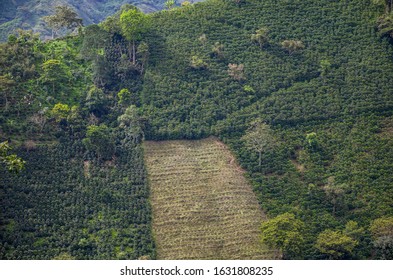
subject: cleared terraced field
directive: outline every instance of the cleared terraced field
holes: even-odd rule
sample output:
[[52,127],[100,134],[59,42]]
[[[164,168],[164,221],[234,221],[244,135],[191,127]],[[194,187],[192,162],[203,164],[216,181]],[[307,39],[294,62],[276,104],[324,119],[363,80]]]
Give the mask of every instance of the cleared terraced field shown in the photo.
[[225,145],[214,138],[209,138],[204,140],[188,141],[145,141],[145,159],[148,169],[151,191],[151,202],[153,210],[153,231],[156,240],[158,259],[271,259],[276,255],[258,242],[259,227],[265,216],[260,209],[256,198],[250,186],[243,176],[242,171]]

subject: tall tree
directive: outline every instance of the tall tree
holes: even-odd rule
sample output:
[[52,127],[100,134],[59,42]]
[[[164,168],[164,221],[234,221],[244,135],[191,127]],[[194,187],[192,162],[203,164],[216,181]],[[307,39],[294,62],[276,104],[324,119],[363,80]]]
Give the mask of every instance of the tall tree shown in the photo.
[[315,247],[322,253],[326,255],[331,259],[341,259],[351,257],[353,250],[358,243],[357,241],[339,231],[335,231],[328,229],[318,235],[317,241]]
[[169,10],[172,9],[175,5],[176,4],[175,0],[168,0],[164,3],[165,7]]
[[54,15],[46,16],[43,18],[44,20],[52,30],[52,39],[54,38],[56,33],[62,28],[64,28],[68,30],[73,29],[77,27],[82,26],[82,19],[78,17],[78,14],[70,7],[66,5],[62,5],[64,6],[59,6],[55,7],[55,13]]
[[274,143],[274,138],[270,127],[259,118],[251,123],[246,133],[242,138],[245,143],[246,147],[251,150],[258,153],[258,166],[261,166],[262,160],[262,153],[270,146]]
[[98,126],[94,125],[88,126],[86,134],[86,138],[83,139],[83,143],[87,149],[96,153],[99,159],[103,159],[106,160],[111,159],[114,153],[114,142],[111,136],[111,133],[109,129],[106,125],[102,124]]
[[252,35],[251,38],[252,41],[258,43],[261,48],[268,42],[268,29],[264,27],[259,29],[258,29],[255,34]]
[[66,104],[58,103],[54,105],[50,112],[50,116],[54,118],[56,122],[60,123],[61,121],[66,120],[70,111],[70,107]]
[[63,84],[67,82],[69,82],[71,75],[69,70],[65,64],[58,60],[54,59],[50,59],[43,63],[42,66],[43,73],[40,79],[42,83],[50,86],[51,88],[51,94],[55,94],[63,88]]
[[129,143],[129,142],[138,143],[144,139],[144,134],[143,130],[146,120],[141,115],[138,108],[133,104],[126,109],[125,113],[118,118],[119,126],[124,132],[124,138],[122,142],[123,145]]
[[200,57],[196,55],[195,55],[191,57],[190,62],[190,67],[193,69],[199,70],[206,69],[208,66],[208,64]]
[[382,217],[375,220],[371,223],[370,228],[374,242],[373,243],[377,254],[379,258],[384,259],[393,259],[393,217],[391,216],[389,217]]
[[25,161],[17,156],[16,154],[10,154],[11,149],[12,150],[7,141],[0,143],[0,162],[6,166],[9,172],[17,172],[21,171],[24,167],[25,165]]
[[287,50],[288,51],[290,55],[305,48],[305,47],[302,41],[296,40],[284,40],[281,44],[283,48]]
[[322,187],[323,191],[324,190],[327,197],[332,204],[332,213],[334,217],[336,215],[337,207],[341,204],[343,204],[343,197],[345,193],[345,190],[349,187],[345,184],[336,184],[334,181],[334,177],[329,177],[328,180],[328,184]]
[[229,63],[228,66],[228,75],[234,79],[240,82],[246,80],[246,78],[244,72],[244,64],[235,64]]
[[123,11],[120,16],[120,25],[122,34],[130,43],[130,56],[134,65],[136,64],[136,41],[141,40],[143,33],[147,32],[149,21],[149,17],[139,10],[139,9],[135,7],[128,10]]
[[139,97],[137,93],[133,92],[131,92],[127,89],[123,88],[118,93],[117,92],[118,102],[121,106],[126,108],[131,105],[138,105],[139,103]]
[[298,256],[301,251],[304,241],[303,235],[304,227],[304,223],[301,221],[295,218],[294,214],[290,213],[284,213],[274,218],[269,220],[262,223],[261,228],[261,241],[270,247],[281,250],[284,259],[292,257]]
[[223,59],[225,55],[224,54],[224,45],[219,42],[215,42],[215,43],[212,47],[212,49],[211,54],[216,57],[220,59]]

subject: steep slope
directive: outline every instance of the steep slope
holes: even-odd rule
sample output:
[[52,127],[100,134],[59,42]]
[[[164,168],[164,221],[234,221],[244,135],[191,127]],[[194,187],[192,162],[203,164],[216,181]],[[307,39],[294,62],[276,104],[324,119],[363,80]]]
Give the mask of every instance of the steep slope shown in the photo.
[[233,157],[225,145],[214,138],[209,138],[204,140],[186,141],[161,141],[157,142],[149,141],[145,142],[145,156],[151,189],[151,200],[153,215],[153,231],[157,245],[157,259],[269,259],[274,258],[274,253],[259,245],[259,226],[265,218],[259,207],[258,203],[250,185],[243,176],[243,172],[236,163]]
[[86,25],[98,23],[108,16],[113,14],[120,9],[121,6],[125,4],[132,4],[140,8],[145,12],[152,12],[160,10],[164,8],[164,0],[133,1],[129,0],[112,0],[108,1],[98,0],[84,0],[80,1],[74,0],[58,0],[54,1],[48,0],[18,0],[16,1],[6,0],[0,2],[0,42],[6,40],[8,35],[14,30],[18,28],[27,29],[31,29],[35,32],[39,32],[44,36],[50,36],[50,33],[41,18],[52,13],[54,8],[59,5],[67,5],[74,8],[83,20],[84,24]]
[[[9,139],[14,143],[22,143],[26,140],[51,141],[71,137],[77,144],[83,139],[89,126],[105,124],[117,140],[115,151],[125,141],[137,142],[145,136],[148,140],[199,139],[214,135],[229,146],[249,178],[261,207],[270,219],[288,211],[304,223],[302,249],[284,254],[289,258],[324,259],[332,258],[361,259],[386,257],[386,246],[371,229],[377,218],[393,216],[393,183],[390,176],[393,165],[392,133],[393,97],[390,83],[393,79],[393,49],[390,41],[376,33],[375,22],[384,9],[368,0],[333,1],[329,0],[288,0],[241,1],[211,0],[186,7],[150,14],[151,24],[137,43],[137,65],[133,65],[129,49],[130,43],[115,29],[102,30],[102,25],[87,27],[82,35],[43,43],[26,34],[0,46],[0,79],[3,96],[0,100],[0,137],[2,141]],[[265,121],[271,130],[272,142],[263,150],[260,165],[258,151],[247,146],[243,136],[251,130],[255,119]],[[354,247],[336,249],[345,251],[331,254],[317,245],[320,236],[326,237],[326,231],[349,237]],[[262,46],[251,37],[264,28],[268,30],[267,41]],[[286,48],[287,40],[301,41],[301,48],[294,50]],[[37,183],[25,173],[20,175],[27,185]],[[23,196],[14,196],[16,205],[23,205]],[[79,152],[88,154],[84,145]],[[16,227],[15,235],[21,234]]]
[[[249,0],[238,6],[231,1],[216,0],[169,12],[156,14],[152,30],[145,39],[151,48],[151,56],[140,90],[144,113],[150,121],[149,139],[201,138],[212,134],[220,137],[235,151],[241,165],[248,171],[263,209],[272,217],[285,212],[294,212],[306,223],[305,248],[298,257],[311,258],[329,258],[315,247],[318,236],[329,228],[342,233],[354,221],[362,234],[354,236],[359,245],[344,254],[342,258],[369,258],[373,251],[370,223],[380,217],[393,215],[392,200],[393,187],[388,170],[393,168],[392,139],[379,136],[393,110],[393,98],[390,85],[393,75],[392,46],[376,32],[375,22],[382,9],[367,0],[341,1],[259,1]],[[271,126],[277,140],[274,146],[264,151],[261,166],[258,166],[258,154],[246,148],[241,138],[254,118],[261,118]],[[268,28],[268,43],[261,47],[250,38],[262,27]],[[244,65],[244,79],[239,81],[229,75],[229,63]],[[305,48],[291,53],[280,45],[285,40],[301,40]],[[313,132],[317,135],[314,147],[309,144],[306,136]],[[217,42],[222,45],[221,56],[214,49]],[[329,189],[337,189],[338,198]],[[198,58],[202,66],[194,67]],[[304,167],[296,169],[296,165]]]
[[18,152],[27,162],[25,170],[17,176],[0,169],[0,259],[31,259],[121,259],[154,258],[155,254],[154,244],[151,235],[151,215],[148,200],[149,194],[140,146],[123,150],[117,159],[103,163],[84,156],[81,143],[68,142],[50,146],[19,150]]
[[[151,106],[147,110],[151,117],[155,137],[196,137],[225,129],[241,115],[239,122],[245,124],[245,116],[251,117],[258,115],[272,124],[289,125],[322,120],[330,120],[362,114],[391,112],[393,105],[389,82],[393,78],[392,47],[376,33],[374,23],[379,14],[379,7],[373,6],[370,0],[338,1],[260,1],[248,0],[239,6],[231,1],[216,0],[169,12],[155,14],[152,33],[145,39],[151,47],[151,54],[142,92],[143,102]],[[261,27],[267,27],[269,42],[262,48],[250,38]],[[228,63],[244,65],[244,79],[239,82],[228,75]],[[301,40],[305,47],[302,51],[290,53],[280,45],[285,40]],[[192,68],[191,63],[192,56],[200,58],[208,66],[198,69]],[[223,45],[222,58],[214,54],[213,47],[216,41]],[[327,60],[330,65],[324,72],[320,64]],[[162,125],[168,121],[170,126]]]

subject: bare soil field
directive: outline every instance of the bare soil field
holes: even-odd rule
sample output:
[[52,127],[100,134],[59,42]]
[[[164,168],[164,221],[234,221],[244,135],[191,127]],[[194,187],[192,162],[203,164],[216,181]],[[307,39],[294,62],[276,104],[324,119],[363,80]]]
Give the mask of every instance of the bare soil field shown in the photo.
[[259,227],[265,216],[261,210],[250,185],[244,177],[243,172],[226,146],[215,138],[211,137],[203,140],[188,141],[184,140],[174,141],[146,141],[144,146],[145,152],[145,160],[148,170],[151,192],[151,203],[153,210],[153,232],[156,242],[158,259],[274,259],[276,254],[259,243]]

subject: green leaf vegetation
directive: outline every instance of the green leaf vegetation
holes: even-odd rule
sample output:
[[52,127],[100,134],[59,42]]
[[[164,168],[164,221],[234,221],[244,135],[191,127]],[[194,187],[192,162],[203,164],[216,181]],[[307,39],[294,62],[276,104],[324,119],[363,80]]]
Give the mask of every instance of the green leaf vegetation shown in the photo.
[[124,37],[124,38],[130,42],[130,50],[132,47],[132,63],[136,65],[136,49],[135,42],[141,40],[142,36],[147,30],[149,24],[149,20],[148,16],[135,7],[136,8],[131,8],[122,12],[120,16],[120,23],[121,33]]
[[343,234],[338,231],[335,231],[328,229],[318,235],[318,238],[316,244],[316,248],[322,253],[327,255],[331,259],[341,259],[345,257],[349,257],[352,253],[354,248],[358,243],[350,237]]
[[1,143],[0,144],[0,161],[2,166],[0,168],[6,167],[6,170],[7,168],[9,172],[17,172],[21,171],[24,167],[25,163],[25,161],[20,158],[16,155],[14,154],[10,154],[11,148],[8,144],[7,142],[3,142]]
[[82,25],[82,19],[78,17],[78,15],[73,9],[68,6],[64,5],[65,6],[56,6],[55,9],[55,14],[49,16],[45,16],[43,19],[52,30],[52,39],[54,39],[56,32],[57,34],[60,29],[65,29],[69,31],[77,27],[81,27]]
[[106,159],[108,160],[112,158],[114,153],[114,145],[110,132],[108,128],[105,124],[98,125],[100,126],[95,125],[91,125],[87,127],[86,137],[82,141],[88,151],[95,152],[100,159]]
[[[9,34],[12,34],[16,28],[31,29],[39,33],[45,38],[51,38],[53,34],[50,27],[46,24],[44,16],[53,16],[57,9],[58,5],[64,5],[77,13],[77,17],[71,13],[64,14],[73,18],[82,18],[85,25],[96,24],[100,22],[120,9],[123,5],[131,2],[128,0],[114,0],[102,1],[80,0],[52,1],[54,0],[20,0],[16,1],[10,0],[2,0],[0,3],[0,42],[6,41]],[[137,7],[146,12],[152,12],[164,9],[166,0],[144,0],[142,1],[133,1]],[[63,29],[58,35],[64,35]],[[195,0],[192,2],[197,2],[201,0]],[[77,25],[80,23],[77,21]]]
[[376,249],[377,257],[383,259],[393,259],[392,249],[393,251],[393,216],[388,217],[382,217],[375,220],[371,223],[370,229],[374,241],[373,244]]
[[39,146],[29,151],[22,149],[18,155],[27,160],[25,168],[15,176],[0,168],[2,200],[0,208],[2,225],[0,229],[0,259],[137,259],[145,256],[155,258],[154,244],[152,240],[150,226],[151,215],[148,203],[148,192],[142,151],[140,147],[120,149],[115,160],[100,164],[95,154],[85,154],[84,146],[79,142],[65,142],[55,146]]
[[[392,158],[393,102],[390,83],[393,79],[393,48],[391,44],[391,1],[351,0],[345,1],[315,0],[253,0],[237,1],[210,0],[200,3],[183,5],[147,16],[130,4],[100,24],[83,28],[80,34],[43,42],[32,32],[21,31],[0,45],[0,141],[11,139],[16,153],[28,163],[18,176],[5,172],[0,175],[1,206],[0,251],[0,258],[123,258],[156,257],[150,233],[150,210],[147,200],[148,194],[140,142],[144,140],[199,139],[214,135],[230,146],[251,183],[263,209],[273,221],[286,213],[301,224],[302,249],[291,249],[272,241],[285,258],[328,259],[392,258],[392,234],[377,232],[379,222],[388,228],[393,212]],[[251,138],[260,130],[252,130],[256,122],[261,124],[261,138],[268,136],[274,143],[262,142],[261,152],[251,147]],[[35,242],[35,250],[30,249],[31,239]]]
[[270,220],[263,222],[261,228],[261,241],[266,244],[273,248],[277,248],[281,250],[283,255],[284,259],[293,257],[291,258],[301,257],[301,253],[304,241],[303,234],[304,226],[303,222],[295,218],[294,214],[290,213],[284,213]]

